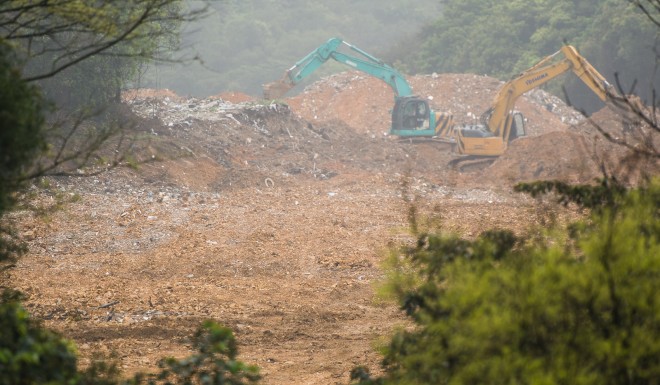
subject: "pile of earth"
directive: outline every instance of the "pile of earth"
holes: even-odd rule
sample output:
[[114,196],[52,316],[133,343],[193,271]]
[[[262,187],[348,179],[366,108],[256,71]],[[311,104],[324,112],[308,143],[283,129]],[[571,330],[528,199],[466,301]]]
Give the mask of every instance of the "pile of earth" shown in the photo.
[[[377,139],[362,135],[340,121],[312,124],[293,113],[287,104],[275,103],[262,104],[247,102],[236,104],[218,98],[200,99],[159,98],[135,98],[126,101],[141,120],[137,129],[150,134],[150,146],[145,158],[176,159],[182,157],[197,159],[205,158],[215,166],[212,189],[263,185],[266,178],[278,184],[286,183],[293,176],[303,176],[314,179],[326,179],[352,170],[369,171],[375,173],[403,173],[412,159],[416,157],[416,147],[387,145],[382,137]],[[393,169],[385,164],[394,164]]]
[[520,138],[510,144],[506,152],[495,161],[483,175],[486,182],[494,182],[503,178],[511,182],[556,179],[571,183],[586,183],[602,177],[605,173],[616,178],[625,183],[636,185],[643,176],[657,175],[660,170],[660,163],[656,157],[641,156],[644,152],[655,153],[660,146],[660,137],[647,125],[639,122],[633,128],[618,114],[606,107],[565,131],[550,132],[536,137]]
[[[627,146],[615,141],[625,142],[630,147],[636,147],[641,143],[648,142],[648,138],[633,133],[627,135],[623,119],[608,108],[604,108],[587,119],[578,111],[567,105],[560,99],[540,89],[534,89],[521,97],[516,104],[516,110],[522,112],[526,120],[527,137],[512,142],[509,149],[489,167],[473,173],[468,178],[463,175],[457,178],[467,182],[486,182],[490,185],[508,186],[516,182],[543,179],[554,179],[574,183],[585,183],[603,175],[603,169],[612,174],[625,174],[627,169],[620,165],[629,161],[630,152]],[[352,71],[329,76],[305,88],[300,94],[286,99],[292,110],[308,121],[315,122],[341,121],[358,132],[375,138],[386,136],[390,122],[390,109],[393,104],[394,93],[383,81],[357,72]],[[419,96],[427,98],[435,111],[450,113],[457,124],[473,124],[479,122],[481,114],[489,108],[497,92],[505,82],[490,77],[471,74],[434,74],[411,76],[408,81]],[[601,132],[606,132],[614,141],[606,140]],[[444,166],[444,159],[432,158]]]
[[[472,169],[454,169],[449,164],[458,157],[449,144],[435,143],[405,144],[387,135],[394,93],[384,82],[356,71],[348,71],[323,78],[280,103],[257,100],[239,92],[225,92],[206,99],[182,98],[166,90],[144,90],[128,92],[125,99],[140,116],[163,122],[154,124],[153,134],[173,137],[185,144],[184,153],[209,153],[213,161],[223,166],[227,184],[284,177],[300,173],[318,177],[326,177],[346,171],[346,167],[389,173],[404,173],[415,171],[432,183],[440,185],[479,185],[487,182],[491,186],[508,187],[517,182],[541,179],[552,179],[575,183],[589,182],[602,175],[604,163],[608,172],[613,172],[629,154],[625,146],[618,145],[604,139],[598,128],[610,133],[612,138],[624,138],[625,130],[621,119],[606,107],[588,119],[560,99],[540,89],[530,91],[518,100],[516,107],[526,118],[527,136],[511,143],[506,153],[489,166]],[[482,112],[488,109],[503,82],[490,77],[471,74],[434,74],[412,76],[407,79],[417,94],[428,99],[434,110],[453,114],[456,124],[476,123]],[[241,165],[232,159],[241,153]]]
[[[340,120],[362,133],[381,136],[388,131],[391,119],[390,112],[394,98],[394,93],[388,85],[376,78],[357,72],[349,71],[330,76],[308,86],[299,94],[286,99],[293,110],[309,122],[317,122]],[[407,80],[417,95],[428,100],[434,111],[452,114],[457,124],[471,124],[478,123],[482,113],[488,109],[503,82],[491,77],[472,74],[434,74],[410,76]],[[579,123],[583,118],[581,114],[556,97],[540,89],[536,89],[522,97],[515,106],[527,118],[529,134],[533,136],[548,132],[565,130],[571,125]]]

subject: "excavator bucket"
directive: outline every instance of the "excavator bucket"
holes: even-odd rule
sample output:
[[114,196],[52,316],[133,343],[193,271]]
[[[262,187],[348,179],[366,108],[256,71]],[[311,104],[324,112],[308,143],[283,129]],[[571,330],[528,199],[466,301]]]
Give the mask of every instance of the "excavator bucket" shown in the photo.
[[284,95],[294,86],[286,75],[283,78],[277,81],[269,83],[263,85],[263,92],[264,98],[269,100],[281,98]]

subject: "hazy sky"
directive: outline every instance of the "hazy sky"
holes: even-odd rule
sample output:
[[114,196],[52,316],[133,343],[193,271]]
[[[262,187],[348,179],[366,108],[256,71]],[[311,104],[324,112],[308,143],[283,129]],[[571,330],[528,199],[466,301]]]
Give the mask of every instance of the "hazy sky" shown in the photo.
[[[284,71],[305,55],[332,37],[339,37],[375,55],[383,53],[401,38],[414,34],[425,24],[437,17],[440,7],[439,2],[428,0],[406,1],[397,0],[337,1],[331,4],[321,1],[270,0],[245,0],[241,1],[210,1],[209,16],[185,26],[182,42],[184,49],[176,55],[190,57],[198,56],[204,62],[189,63],[185,65],[165,65],[149,71],[145,77],[143,86],[158,88],[168,88],[181,95],[203,97],[226,91],[239,91],[257,96],[261,94],[261,85],[280,78]],[[200,1],[193,1],[193,6],[199,6]],[[319,74],[327,73],[328,69],[324,68]]]

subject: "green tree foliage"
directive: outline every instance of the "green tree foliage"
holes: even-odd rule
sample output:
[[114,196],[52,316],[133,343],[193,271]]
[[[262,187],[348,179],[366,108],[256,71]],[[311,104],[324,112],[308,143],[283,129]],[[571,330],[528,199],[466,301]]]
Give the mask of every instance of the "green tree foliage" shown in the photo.
[[[384,57],[401,63],[399,67],[413,73],[449,72],[485,74],[506,80],[536,63],[542,58],[555,52],[565,43],[573,45],[605,76],[613,83],[618,79],[624,91],[629,92],[637,80],[640,85],[633,91],[648,101],[652,100],[652,88],[660,88],[656,54],[660,49],[660,31],[649,19],[636,3],[646,3],[646,1],[608,0],[537,0],[533,1],[521,0],[510,1],[446,0],[442,15],[431,24],[427,25],[415,39],[396,46]],[[577,79],[570,77],[563,81],[549,83],[546,87],[563,97],[562,85],[576,106],[592,111],[602,107],[597,98]],[[647,4],[648,11],[657,14],[659,9]]]
[[540,181],[529,183],[522,183],[514,186],[514,190],[520,192],[524,192],[534,197],[538,197],[552,193],[557,193],[559,203],[566,206],[572,203],[576,204],[581,207],[598,211],[606,208],[615,206],[620,199],[628,191],[618,181],[610,177],[611,178],[602,178],[597,185],[571,185],[567,183],[559,181]]
[[[0,110],[2,129],[0,133],[0,219],[14,205],[16,192],[26,180],[47,174],[74,172],[92,166],[98,161],[97,152],[108,139],[127,126],[116,113],[108,119],[90,122],[90,118],[99,116],[97,111],[118,95],[118,90],[136,75],[138,66],[146,60],[154,58],[162,47],[171,45],[176,41],[177,25],[186,17],[195,17],[195,13],[183,15],[179,0],[141,0],[124,3],[104,1],[69,0],[41,1],[10,0],[0,2]],[[21,250],[8,226],[3,220],[0,224],[0,261]],[[111,159],[102,164],[116,165],[122,160],[130,143],[118,140]],[[75,112],[69,116],[58,109],[56,115],[49,107],[53,102],[59,107],[65,106]]]
[[[139,78],[140,69],[146,62],[158,59],[177,44],[180,22],[197,18],[203,13],[203,9],[187,11],[182,8],[182,0],[138,0],[129,2],[73,0],[39,1],[10,0],[0,2],[0,44],[6,45],[19,66],[22,79],[39,87],[46,100],[55,107],[47,116],[47,125],[42,131],[49,148],[34,163],[29,178],[41,175],[91,173],[122,163],[134,142],[123,137],[131,124],[116,110],[121,88]],[[106,156],[100,156],[104,146]]]
[[144,376],[139,375],[130,383],[135,384],[147,383],[152,384],[194,384],[217,385],[239,385],[256,384],[260,378],[257,367],[243,363],[237,359],[238,352],[236,342],[231,330],[211,321],[205,321],[196,333],[193,339],[193,346],[198,353],[180,361],[170,357],[158,363],[162,370],[157,374]]
[[615,188],[603,199],[602,185],[592,188],[594,198],[585,199],[589,189],[565,190],[566,199],[596,207],[590,218],[568,235],[563,232],[548,233],[543,242],[517,238],[507,231],[489,231],[472,241],[436,233],[420,234],[417,245],[392,252],[390,275],[384,290],[395,298],[416,325],[414,329],[398,331],[384,350],[385,377],[373,378],[361,367],[353,371],[353,379],[360,384],[387,383],[421,384],[430,383],[463,384],[467,383],[604,384],[655,384],[660,376],[660,332],[657,326],[660,321],[660,214],[660,179],[644,187],[627,191]]
[[127,380],[120,379],[120,373],[115,363],[102,360],[83,370],[77,368],[77,350],[72,342],[53,332],[31,319],[26,310],[20,305],[21,295],[12,291],[5,291],[0,298],[0,365],[0,385],[45,384],[92,385],[184,384],[233,385],[256,384],[260,378],[257,368],[239,361],[235,338],[230,330],[211,321],[207,321],[199,328],[194,337],[193,347],[197,353],[180,360],[169,358],[160,361],[161,371],[151,374],[138,374]]
[[19,297],[16,293],[6,291],[0,300],[0,354],[0,384],[4,385],[35,384],[70,384],[77,376],[76,359],[76,351],[72,343],[64,339],[58,335],[42,327],[30,319],[29,315],[20,304]]
[[9,43],[23,63],[22,75],[25,80],[38,83],[47,99],[66,109],[100,109],[118,98],[120,89],[137,79],[141,67],[148,61],[163,56],[163,50],[174,49],[178,41],[179,26],[182,20],[195,18],[197,13],[183,14],[180,0],[141,0],[122,3],[111,1],[60,0],[45,2],[11,0],[0,3],[0,39]]
[[172,48],[178,37],[178,27],[183,17],[180,0],[141,0],[128,2],[71,0],[61,0],[45,2],[11,0],[0,3],[0,39],[11,43],[15,51],[24,63],[23,76],[26,81],[38,81],[48,97],[59,105],[71,108],[103,106],[116,97],[119,89],[129,82],[134,80],[140,65],[158,56],[163,48]]
[[[36,156],[44,150],[45,146],[42,129],[44,119],[42,112],[44,105],[37,89],[21,79],[18,69],[11,60],[11,52],[8,47],[0,42],[0,211],[0,215],[12,209],[15,203],[15,193],[21,186]],[[9,226],[0,221],[0,261],[9,259],[12,254],[21,250],[11,239],[12,232]]]

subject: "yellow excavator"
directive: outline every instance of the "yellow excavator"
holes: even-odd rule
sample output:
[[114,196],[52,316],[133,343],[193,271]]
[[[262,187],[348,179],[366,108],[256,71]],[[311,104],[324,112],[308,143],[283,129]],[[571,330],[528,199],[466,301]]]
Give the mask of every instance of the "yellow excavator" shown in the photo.
[[589,63],[578,52],[573,46],[565,45],[557,52],[544,58],[535,65],[503,85],[496,95],[491,107],[481,115],[481,124],[471,125],[454,126],[450,135],[456,140],[456,149],[459,154],[470,155],[477,157],[495,157],[504,153],[510,141],[525,135],[524,119],[521,113],[514,111],[515,103],[520,96],[568,71],[575,73],[602,101],[607,102],[616,94],[614,87]]

